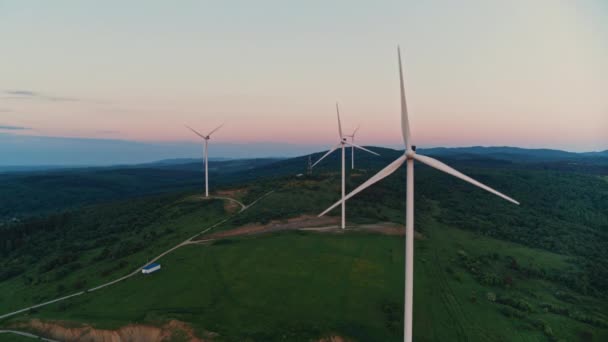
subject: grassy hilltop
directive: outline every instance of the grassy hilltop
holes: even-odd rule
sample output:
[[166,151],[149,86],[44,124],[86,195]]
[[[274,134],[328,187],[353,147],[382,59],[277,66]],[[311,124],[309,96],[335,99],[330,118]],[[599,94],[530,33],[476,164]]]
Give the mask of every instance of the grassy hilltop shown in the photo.
[[[0,227],[4,239],[0,249],[0,315],[26,306],[90,288],[129,273],[153,257],[213,225],[198,240],[215,237],[211,242],[186,245],[159,260],[164,269],[149,276],[137,275],[112,286],[0,321],[0,327],[26,323],[33,318],[114,329],[133,323],[161,325],[173,318],[191,325],[198,336],[211,336],[218,341],[309,341],[332,335],[359,341],[400,341],[403,315],[404,236],[387,235],[372,229],[351,229],[344,233],[290,230],[247,236],[217,237],[219,233],[245,227],[272,227],[302,215],[316,215],[339,198],[339,176],[336,157],[323,162],[312,176],[294,176],[304,171],[306,156],[236,171],[217,190],[246,204],[261,200],[241,214],[236,206],[224,200],[202,200],[187,186],[152,196],[142,194],[126,201],[112,201],[49,215],[42,214]],[[519,208],[449,177],[417,164],[416,183],[416,222],[414,334],[416,341],[602,341],[608,339],[608,270],[603,261],[607,259],[608,225],[608,183],[604,174],[573,172],[569,169],[540,167],[530,164],[478,158],[474,160],[448,160],[462,171],[522,202]],[[404,169],[349,201],[347,208],[347,224],[362,227],[384,222],[404,222],[405,174]],[[351,190],[400,153],[382,148],[382,159],[357,154],[359,169],[348,173],[347,188]]]

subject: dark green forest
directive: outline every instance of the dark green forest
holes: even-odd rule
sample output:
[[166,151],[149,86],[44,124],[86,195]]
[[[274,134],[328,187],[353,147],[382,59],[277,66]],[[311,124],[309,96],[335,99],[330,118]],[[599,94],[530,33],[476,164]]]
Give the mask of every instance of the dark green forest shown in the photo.
[[[26,172],[0,173],[0,223],[31,216],[49,214],[66,209],[76,209],[86,205],[171,192],[192,190],[202,186],[202,172],[203,167],[202,163],[168,164],[157,163],[138,166],[91,168]],[[210,161],[210,172],[211,186],[219,186],[252,179],[249,175],[249,171],[277,161],[277,159],[245,159],[247,160]]]

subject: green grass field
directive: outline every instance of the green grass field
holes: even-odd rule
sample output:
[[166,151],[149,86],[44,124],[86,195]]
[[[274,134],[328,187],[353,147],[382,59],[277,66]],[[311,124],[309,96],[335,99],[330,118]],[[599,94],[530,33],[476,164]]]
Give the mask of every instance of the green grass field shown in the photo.
[[129,322],[152,322],[172,318],[192,323],[200,331],[206,330],[218,332],[224,340],[243,340],[246,336],[256,340],[281,340],[283,335],[292,340],[306,340],[330,332],[337,331],[360,337],[378,336],[385,340],[395,337],[383,326],[382,303],[398,303],[402,285],[399,269],[402,264],[401,256],[397,252],[401,244],[399,239],[380,236],[324,236],[292,233],[253,239],[237,240],[210,246],[191,246],[180,249],[163,260],[163,270],[148,277],[140,276],[102,292],[74,300],[68,307],[52,306],[40,311],[40,317],[93,322],[103,327],[116,327]]
[[[291,232],[273,235],[222,241],[213,245],[187,246],[161,260],[163,268],[160,272],[147,276],[140,275],[110,288],[43,309],[33,316],[45,319],[92,323],[97,327],[114,328],[133,322],[157,324],[170,319],[176,319],[191,323],[201,335],[205,330],[219,333],[218,341],[271,340],[307,341],[328,334],[336,334],[362,341],[399,341],[402,333],[403,281],[403,238],[356,233],[334,235]],[[436,225],[425,229],[425,238],[417,240],[415,274],[415,341],[577,341],[591,333],[594,342],[608,339],[608,331],[562,316],[543,311],[540,304],[546,301],[568,305],[550,294],[558,290],[569,291],[556,284],[536,279],[521,279],[514,275],[512,287],[482,285],[458,263],[459,254],[476,255],[496,253],[499,261],[510,255],[521,264],[556,269],[569,268],[568,258],[546,252],[527,248],[453,228]],[[527,301],[531,307],[530,312],[513,309],[520,317],[505,317],[506,306],[486,299],[489,292]],[[586,303],[584,297],[577,296],[578,307],[593,311],[593,303]],[[501,262],[485,266],[498,272]]]

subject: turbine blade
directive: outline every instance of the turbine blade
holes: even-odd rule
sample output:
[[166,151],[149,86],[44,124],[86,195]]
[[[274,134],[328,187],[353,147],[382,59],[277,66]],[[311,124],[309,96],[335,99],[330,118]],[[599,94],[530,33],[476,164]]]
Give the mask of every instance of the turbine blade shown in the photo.
[[312,168],[329,155],[337,149],[342,144],[337,144],[324,155],[317,161],[310,167]]
[[186,127],[196,134],[197,135],[204,139],[205,139],[207,138],[189,126],[185,125],[185,127]]
[[221,128],[224,124],[222,122],[222,124],[211,131],[207,136],[211,136],[211,134],[212,134]]
[[360,125],[358,125],[355,129],[350,137],[354,137],[359,129],[360,127]]
[[337,114],[338,124],[340,139],[343,139],[344,136],[342,130],[340,117],[338,103],[336,103],[336,108]]
[[388,176],[397,170],[408,158],[404,155],[403,155],[397,159],[369,179],[339,201],[335,203],[323,212],[317,216],[323,216],[333,209],[338,206],[343,202],[351,198],[360,192],[381,180]]
[[518,205],[521,203],[489,187],[469,177],[447,165],[433,158],[417,154],[415,154],[414,159],[439,170],[461,179],[483,189],[500,197],[508,201]]
[[409,150],[411,149],[411,139],[409,123],[405,91],[403,75],[400,49],[398,46],[398,60],[399,68],[400,88],[401,110],[402,135],[406,149]]
[[380,156],[379,154],[363,147],[353,143],[345,142],[346,144],[354,147],[365,151],[371,153],[375,155]]

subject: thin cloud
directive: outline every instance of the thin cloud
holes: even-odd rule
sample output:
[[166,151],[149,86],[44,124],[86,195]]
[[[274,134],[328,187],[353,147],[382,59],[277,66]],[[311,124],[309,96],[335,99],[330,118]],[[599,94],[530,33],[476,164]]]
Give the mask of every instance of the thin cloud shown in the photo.
[[31,128],[22,126],[4,125],[0,125],[0,130],[31,130]]
[[29,96],[34,97],[39,96],[39,94],[35,92],[24,90],[9,90],[5,91],[6,94],[20,96]]
[[5,90],[4,93],[5,94],[4,99],[10,99],[33,100],[39,100],[57,102],[78,102],[83,100],[77,98],[67,97],[54,96],[41,93],[33,91],[20,89],[18,90]]

